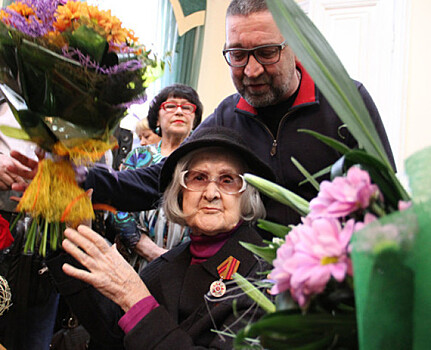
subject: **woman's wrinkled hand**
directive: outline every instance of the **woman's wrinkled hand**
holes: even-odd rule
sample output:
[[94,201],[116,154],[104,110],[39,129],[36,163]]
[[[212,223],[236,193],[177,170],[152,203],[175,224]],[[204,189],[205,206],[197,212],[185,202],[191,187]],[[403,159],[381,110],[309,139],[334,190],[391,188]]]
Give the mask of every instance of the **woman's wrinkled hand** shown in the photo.
[[65,239],[62,244],[65,251],[71,255],[85,267],[89,270],[88,271],[74,267],[68,264],[63,264],[63,270],[66,274],[92,285],[104,295],[116,303],[126,312],[136,303],[150,294],[146,286],[134,269],[121,255],[116,248],[116,245],[111,246],[106,242],[104,238],[87,226],[81,225],[76,230],[69,228],[65,230]]

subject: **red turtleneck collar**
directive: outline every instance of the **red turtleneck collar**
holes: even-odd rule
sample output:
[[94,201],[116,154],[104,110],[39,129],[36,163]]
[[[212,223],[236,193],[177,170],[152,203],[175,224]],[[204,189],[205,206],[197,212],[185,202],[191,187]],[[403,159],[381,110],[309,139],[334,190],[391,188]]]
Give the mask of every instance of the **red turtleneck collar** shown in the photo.
[[191,243],[190,247],[190,251],[192,256],[191,265],[199,264],[205,261],[209,258],[216,254],[227,241],[232,234],[240,227],[243,222],[244,221],[240,221],[231,231],[220,233],[214,236],[208,236],[204,235],[198,236],[190,234]]

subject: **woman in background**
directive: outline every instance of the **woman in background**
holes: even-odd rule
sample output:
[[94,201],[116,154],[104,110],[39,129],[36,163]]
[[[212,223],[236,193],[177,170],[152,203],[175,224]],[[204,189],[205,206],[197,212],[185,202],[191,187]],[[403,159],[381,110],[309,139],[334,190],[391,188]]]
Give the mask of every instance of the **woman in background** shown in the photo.
[[154,132],[149,126],[147,117],[145,117],[139,121],[136,125],[135,132],[140,140],[140,144],[141,146],[145,146],[158,143],[160,141],[161,137]]
[[[189,86],[181,84],[174,84],[163,88],[151,103],[147,116],[149,128],[162,138],[157,144],[138,147],[131,151],[123,162],[122,169],[133,169],[146,167],[158,163],[165,157],[169,156],[190,134],[200,123],[202,118],[203,106],[196,91]],[[168,250],[178,245],[188,237],[188,228],[171,223],[167,220],[162,207],[155,210],[146,211],[136,214],[120,212],[115,215],[113,224],[114,230],[126,251],[122,250],[125,255],[129,255],[130,262],[139,270],[148,262],[152,261]],[[138,216],[139,225],[136,224],[135,216]],[[145,260],[138,259],[137,254]]]

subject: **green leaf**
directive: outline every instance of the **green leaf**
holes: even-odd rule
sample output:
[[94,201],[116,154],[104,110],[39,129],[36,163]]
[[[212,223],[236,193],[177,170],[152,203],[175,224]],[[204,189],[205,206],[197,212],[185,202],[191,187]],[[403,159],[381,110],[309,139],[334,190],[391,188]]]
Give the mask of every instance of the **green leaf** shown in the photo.
[[270,232],[275,236],[282,238],[286,238],[284,237],[290,232],[291,228],[287,226],[271,222],[266,220],[260,219],[259,218],[257,226],[262,229],[266,231]]
[[378,159],[390,169],[391,165],[385,152],[377,132],[358,90],[335,53],[326,40],[308,17],[293,0],[267,0],[268,7],[287,42],[313,79],[339,117],[346,125],[361,147]]
[[[0,125],[0,131],[6,136],[17,139],[28,141],[30,141],[30,138],[28,134],[23,130],[22,129],[9,126],[5,125]],[[0,121],[1,123],[1,118]]]
[[[313,174],[312,173],[313,178],[318,178],[325,175],[330,173],[331,171],[331,167],[332,167],[331,165],[327,167]],[[308,182],[308,180],[304,180],[300,182],[299,185],[301,185]]]
[[343,143],[332,138],[319,133],[311,130],[303,129],[298,129],[298,132],[303,132],[308,134],[314,137],[329,146],[342,154],[344,154],[350,151],[351,149]]
[[264,294],[238,273],[236,273],[232,276],[233,279],[244,292],[253,300],[264,310],[269,313],[275,312],[275,306]]
[[293,163],[297,168],[317,191],[319,191],[320,187],[319,183],[315,180],[311,174],[298,162],[295,158],[291,157],[291,160]]
[[259,191],[283,204],[287,205],[291,208],[298,212],[302,216],[306,216],[309,211],[309,202],[292,192],[272,182],[262,178],[255,175],[250,174],[246,173],[244,177],[246,181],[258,189]]
[[108,49],[109,46],[106,40],[99,34],[95,30],[84,25],[82,25],[68,35],[69,45],[80,50],[85,54],[87,54],[93,59],[97,62],[100,63]]
[[276,252],[278,247],[264,247],[244,242],[239,242],[242,246],[258,256],[262,258],[266,261],[271,264],[276,257]]
[[[355,313],[331,315],[333,314],[308,314],[304,315],[288,311],[278,311],[273,313],[266,315],[259,321],[253,324],[247,326],[237,334],[235,341],[235,345],[240,345],[245,338],[253,338],[259,336],[264,342],[270,339],[274,340],[278,339],[278,347],[269,347],[272,349],[327,349],[321,344],[326,342],[329,336],[332,339],[337,335],[349,338],[356,343],[356,318]],[[279,346],[284,344],[284,348]]]
[[159,60],[157,60],[157,64],[154,66],[147,66],[143,77],[144,81],[144,87],[148,87],[149,85],[160,77],[164,74],[164,62]]

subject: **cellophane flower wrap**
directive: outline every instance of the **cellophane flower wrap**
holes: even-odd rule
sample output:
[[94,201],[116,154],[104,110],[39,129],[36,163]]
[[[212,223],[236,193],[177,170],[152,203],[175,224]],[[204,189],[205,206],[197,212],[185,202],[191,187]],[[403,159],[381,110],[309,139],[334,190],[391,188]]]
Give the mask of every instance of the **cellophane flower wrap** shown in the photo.
[[101,158],[106,151],[117,145],[112,134],[131,103],[144,101],[146,88],[163,70],[163,63],[155,58],[150,51],[140,44],[132,31],[122,27],[120,20],[107,11],[103,11],[84,2],[55,0],[24,0],[13,3],[0,12],[0,88],[22,129],[1,128],[10,136],[30,139],[51,154],[51,158],[40,162],[38,173],[20,201],[18,209],[33,216],[35,224],[31,227],[25,250],[32,251],[39,246],[39,252],[45,255],[47,246],[56,250],[65,222],[74,225],[92,218],[93,214],[90,198],[76,185],[74,167],[91,163]]
[[[297,130],[314,136],[340,153],[340,160],[315,174],[310,174],[300,163],[300,159],[291,159],[306,180],[316,188],[317,196],[308,202],[278,185],[249,174],[245,175],[246,180],[264,194],[296,210],[302,217],[301,223],[292,227],[261,220],[258,225],[276,236],[265,248],[243,244],[254,253],[273,263],[274,269],[261,281],[276,298],[274,306],[268,297],[254,287],[252,298],[268,312],[260,321],[248,325],[235,336],[235,348],[272,349],[346,349],[379,350],[426,349],[430,348],[429,327],[431,316],[431,256],[429,252],[431,245],[431,147],[420,151],[406,159],[405,166],[409,186],[408,190],[401,184],[385,153],[370,117],[356,88],[329,44],[293,0],[267,0],[267,4],[284,37],[336,112],[358,142],[358,149],[351,149],[336,140],[310,130]],[[318,184],[317,177],[329,174],[329,179]]]

